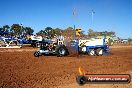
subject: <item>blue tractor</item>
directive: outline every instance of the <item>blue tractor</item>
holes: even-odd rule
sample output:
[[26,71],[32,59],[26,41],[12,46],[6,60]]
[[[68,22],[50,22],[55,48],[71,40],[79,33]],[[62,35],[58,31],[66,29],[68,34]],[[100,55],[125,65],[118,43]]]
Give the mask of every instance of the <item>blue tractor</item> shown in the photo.
[[93,39],[81,40],[81,39],[79,40],[75,39],[77,40],[73,40],[69,43],[71,44],[66,44],[66,45],[63,43],[59,43],[63,41],[57,40],[57,42],[53,42],[52,40],[43,40],[40,47],[40,50],[34,52],[34,56],[37,57],[42,56],[40,55],[50,54],[54,54],[58,56],[66,56],[72,53],[80,54],[84,54],[93,55],[101,56],[109,50],[109,47],[105,38],[103,39]]

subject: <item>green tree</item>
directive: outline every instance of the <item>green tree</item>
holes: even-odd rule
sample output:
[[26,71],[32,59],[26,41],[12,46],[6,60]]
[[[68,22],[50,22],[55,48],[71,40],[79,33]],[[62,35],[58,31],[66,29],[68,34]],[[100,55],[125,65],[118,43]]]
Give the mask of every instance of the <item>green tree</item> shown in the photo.
[[45,34],[43,30],[40,30],[40,31],[35,34],[42,36],[45,36]]
[[22,32],[26,34],[30,34],[29,35],[33,34],[34,30],[30,27],[23,27],[23,28]]
[[103,31],[105,32],[100,32],[100,36],[106,35],[107,36],[116,37],[116,36],[115,32],[111,31],[109,32],[107,31]]
[[90,38],[93,37],[102,36],[106,35],[107,36],[116,37],[116,36],[115,32],[111,31],[110,32],[106,31],[101,32],[97,32],[91,29],[88,30],[88,35]]
[[48,37],[52,38],[57,35],[61,35],[62,30],[58,28],[54,29],[50,27],[46,27],[44,31],[43,30],[43,34],[46,36],[50,36]]
[[71,27],[70,27],[66,28],[66,29],[62,31],[62,35],[65,37],[67,37],[71,39],[74,38],[75,34],[75,30]]
[[52,32],[52,28],[50,27],[46,27],[44,31],[44,34],[47,36],[51,37],[52,33],[51,30]]
[[41,30],[37,33],[35,34],[43,36],[47,36],[51,38],[54,36],[55,32],[56,31],[51,28],[51,27],[47,27],[43,30]]
[[89,38],[94,37],[95,37],[95,32],[91,29],[89,29],[88,32],[88,37],[91,37]]
[[57,36],[62,35],[62,30],[60,28],[56,28],[55,30],[54,28],[55,34],[55,35],[59,35]]
[[109,31],[109,36],[114,37],[116,37],[116,33],[112,31],[110,33]]
[[11,27],[11,31],[16,35],[20,34],[21,30],[21,26],[18,24],[13,24]]
[[9,31],[10,26],[8,25],[4,25],[3,27],[3,31]]
[[47,27],[43,30],[41,30],[37,33],[35,34],[43,36],[47,36],[51,38],[52,38],[57,35],[58,36],[62,34],[62,30],[58,28],[52,29],[54,28],[48,27]]

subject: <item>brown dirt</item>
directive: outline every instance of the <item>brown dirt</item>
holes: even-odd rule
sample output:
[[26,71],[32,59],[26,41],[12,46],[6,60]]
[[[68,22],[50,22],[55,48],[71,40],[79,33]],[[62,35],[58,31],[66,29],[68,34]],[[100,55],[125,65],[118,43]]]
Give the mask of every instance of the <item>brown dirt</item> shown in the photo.
[[[93,74],[92,73],[96,74],[100,73],[105,74],[109,73],[110,74],[115,73],[113,74],[120,73],[128,73],[132,75],[132,47],[126,48],[127,47],[120,48],[113,48],[111,51],[112,54],[103,56],[90,56],[84,55],[72,57],[66,57],[46,56],[42,56],[38,58],[34,57],[32,52],[37,49],[30,48],[18,49],[0,49],[0,87],[3,88],[19,88],[17,87],[24,88],[54,88],[52,87],[61,88],[80,88],[79,84],[78,86],[75,79],[78,74],[78,68],[81,66],[88,71],[89,74]],[[84,85],[84,88],[118,88],[122,88],[126,87],[128,88],[132,88],[131,82],[130,84],[92,84]]]

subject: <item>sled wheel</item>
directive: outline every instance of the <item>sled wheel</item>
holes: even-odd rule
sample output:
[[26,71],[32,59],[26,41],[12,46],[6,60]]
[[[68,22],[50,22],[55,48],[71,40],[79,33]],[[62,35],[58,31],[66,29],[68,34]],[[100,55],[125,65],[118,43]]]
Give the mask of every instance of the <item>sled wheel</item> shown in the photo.
[[94,56],[95,54],[95,50],[94,49],[90,49],[89,54],[90,56]]
[[103,49],[99,48],[97,49],[96,50],[96,55],[98,56],[102,56],[103,54]]

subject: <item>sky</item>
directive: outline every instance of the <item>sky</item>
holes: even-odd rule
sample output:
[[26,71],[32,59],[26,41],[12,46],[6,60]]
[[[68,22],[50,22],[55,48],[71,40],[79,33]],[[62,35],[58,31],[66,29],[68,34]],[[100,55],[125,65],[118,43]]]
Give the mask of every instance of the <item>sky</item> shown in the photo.
[[[74,27],[75,24],[76,28],[80,28],[87,33],[88,29],[92,29],[95,31],[112,31],[116,32],[117,36],[123,38],[132,38],[132,0],[0,0],[0,27],[1,27],[6,24],[10,26],[13,24],[21,24],[24,26],[29,26],[33,28],[35,32],[35,33],[47,27],[58,28],[65,29],[69,27]],[[74,11],[75,15],[72,15]],[[92,16],[92,12],[94,12],[93,14]]]

